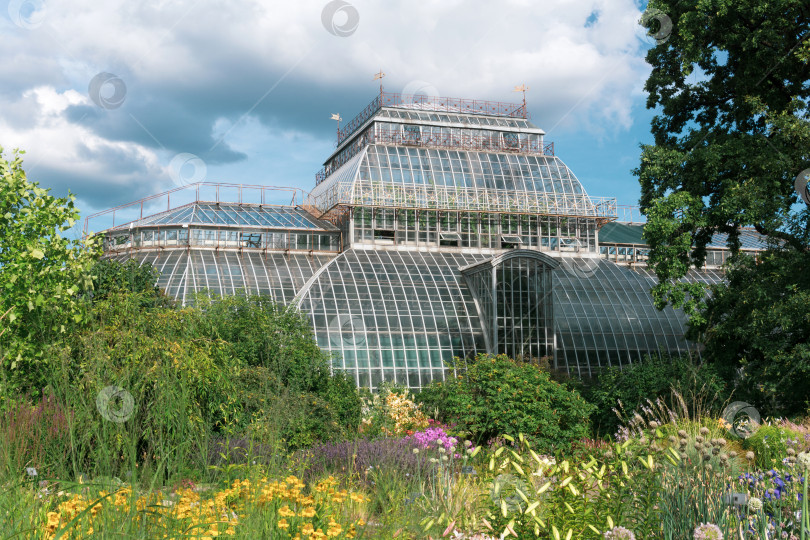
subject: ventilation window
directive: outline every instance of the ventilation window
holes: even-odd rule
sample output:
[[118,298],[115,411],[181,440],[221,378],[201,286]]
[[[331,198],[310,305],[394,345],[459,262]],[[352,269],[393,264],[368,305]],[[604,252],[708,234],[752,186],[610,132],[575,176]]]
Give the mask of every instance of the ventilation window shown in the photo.
[[416,125],[404,125],[403,128],[403,142],[411,144],[417,144],[421,141],[421,136],[420,127]]
[[445,246],[458,246],[461,237],[459,233],[447,232],[449,233],[440,233],[440,245]]
[[261,233],[241,233],[241,246],[251,248],[257,248],[261,247]]
[[518,236],[514,236],[508,235],[510,236],[501,236],[501,247],[504,249],[509,249],[519,247],[522,243],[522,239]]
[[395,230],[388,230],[374,229],[374,239],[380,241],[393,243],[395,239]]

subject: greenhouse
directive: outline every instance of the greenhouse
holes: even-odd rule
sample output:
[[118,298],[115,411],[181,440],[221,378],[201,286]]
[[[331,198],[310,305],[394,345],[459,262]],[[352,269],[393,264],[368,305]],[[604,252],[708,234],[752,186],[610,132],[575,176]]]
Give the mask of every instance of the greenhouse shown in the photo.
[[[195,293],[206,290],[219,294],[262,294],[301,310],[311,322],[319,346],[334,354],[333,367],[349,372],[361,386],[375,388],[385,380],[419,388],[446,376],[448,363],[484,352],[548,361],[553,366],[579,376],[593,375],[606,366],[622,366],[655,352],[685,353],[694,347],[684,339],[685,317],[679,310],[656,310],[649,293],[656,279],[645,267],[647,249],[640,236],[641,224],[621,222],[615,199],[592,197],[544,138],[545,133],[529,121],[524,105],[380,93],[362,113],[338,132],[338,146],[316,175],[316,185],[309,194],[289,188],[197,183],[92,216],[85,227],[104,221],[106,257],[152,263],[160,273],[158,285],[180,302],[191,302]],[[711,283],[723,279],[717,268],[726,257],[722,238],[713,243],[706,269],[691,272],[689,279]],[[765,248],[764,239],[749,231],[743,233],[743,248],[754,251]],[[267,204],[269,191],[293,193],[289,205]]]

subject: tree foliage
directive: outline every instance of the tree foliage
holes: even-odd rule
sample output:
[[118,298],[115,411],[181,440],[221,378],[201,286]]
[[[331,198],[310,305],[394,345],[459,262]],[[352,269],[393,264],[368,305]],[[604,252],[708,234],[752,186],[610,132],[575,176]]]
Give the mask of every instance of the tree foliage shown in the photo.
[[713,288],[706,312],[706,322],[691,329],[695,337],[702,336],[706,344],[705,355],[716,363],[727,380],[737,380],[737,398],[756,403],[762,414],[777,415],[805,412],[810,409],[810,306],[810,255],[792,250],[767,252],[757,264],[749,257],[742,258],[729,267],[726,275],[727,283]]
[[156,285],[159,274],[152,264],[140,264],[136,259],[129,259],[123,263],[112,259],[103,259],[96,262],[92,268],[92,288],[84,292],[96,302],[105,299],[114,293],[127,292],[138,294],[147,301],[162,302],[168,306],[172,300]]
[[653,291],[659,306],[669,303],[684,308],[699,323],[703,306],[703,287],[679,282],[691,266],[703,266],[707,244],[716,232],[727,233],[730,249],[739,250],[739,227],[751,227],[797,251],[808,251],[810,216],[792,187],[796,175],[810,166],[810,120],[808,113],[810,62],[810,6],[802,0],[652,0],[647,11],[657,16],[644,18],[652,31],[667,17],[672,23],[672,31],[646,55],[653,69],[645,87],[649,95],[647,105],[659,111],[651,123],[655,144],[642,146],[641,165],[635,170],[642,187],[641,205],[649,220],[644,234],[651,247],[650,262],[661,282]]
[[5,159],[0,148],[0,316],[3,316],[0,329],[0,358],[5,381],[15,385],[24,380],[31,381],[40,371],[37,364],[42,363],[45,348],[58,336],[66,334],[72,326],[83,321],[86,306],[78,294],[80,290],[91,286],[90,269],[101,252],[97,239],[71,240],[62,235],[79,220],[79,213],[74,204],[74,197],[58,198],[28,179],[22,167],[20,152],[15,152],[10,161]]

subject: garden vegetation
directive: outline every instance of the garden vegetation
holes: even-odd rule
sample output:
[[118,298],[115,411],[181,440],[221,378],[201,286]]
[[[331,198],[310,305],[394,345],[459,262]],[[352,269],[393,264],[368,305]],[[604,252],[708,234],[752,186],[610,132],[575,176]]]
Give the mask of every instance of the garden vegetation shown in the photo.
[[[638,170],[651,266],[660,280],[652,292],[659,305],[682,307],[690,317],[690,336],[704,346],[700,358],[653,355],[634,365],[603,370],[593,381],[572,380],[549,369],[548,359],[482,355],[449,363],[446,378],[416,393],[390,383],[371,394],[331,367],[333,359],[318,348],[305,316],[264,297],[200,295],[180,306],[155,286],[157,275],[151,266],[102,260],[98,238],[69,239],[79,216],[73,196],[55,197],[25,176],[20,152],[6,159],[0,147],[0,530],[5,537],[32,538],[457,538],[626,539],[809,539],[808,478],[810,471],[810,282],[807,275],[810,211],[790,192],[794,175],[809,166],[810,123],[807,118],[810,12],[797,0],[692,1],[654,0],[645,24],[668,17],[672,31],[650,50],[649,106],[659,108],[652,126],[656,144],[643,147]],[[708,288],[683,277],[703,263],[710,238],[717,232],[729,234],[733,254],[723,283]],[[750,226],[773,239],[771,248],[756,261],[740,252],[736,230]],[[739,401],[762,416],[727,414],[731,402]]]

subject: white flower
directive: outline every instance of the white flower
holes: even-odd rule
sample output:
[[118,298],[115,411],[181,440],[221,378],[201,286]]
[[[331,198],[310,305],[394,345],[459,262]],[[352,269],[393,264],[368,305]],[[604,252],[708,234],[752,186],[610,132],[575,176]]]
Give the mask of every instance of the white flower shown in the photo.
[[748,502],[748,506],[750,510],[756,512],[762,509],[763,505],[762,500],[756,497],[751,497]]
[[418,448],[414,448],[413,451],[414,454],[418,454],[419,453],[419,449]]
[[806,469],[810,469],[810,453],[806,452],[800,452],[797,457],[797,461],[800,467]]
[[38,476],[37,470],[35,468],[31,467],[27,467],[26,470],[26,474],[27,472],[28,476],[33,477]]

